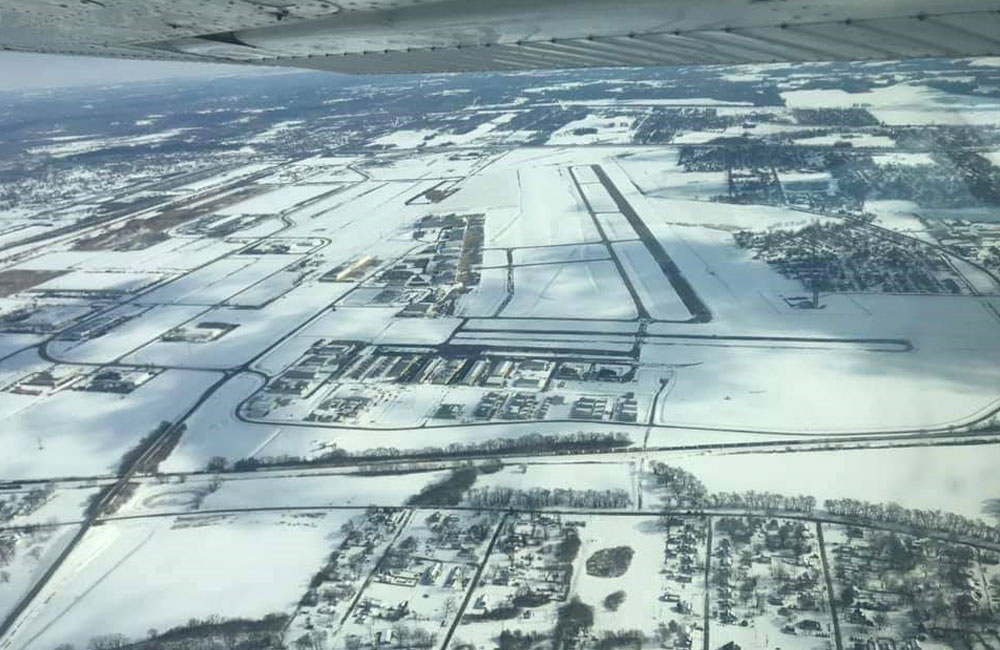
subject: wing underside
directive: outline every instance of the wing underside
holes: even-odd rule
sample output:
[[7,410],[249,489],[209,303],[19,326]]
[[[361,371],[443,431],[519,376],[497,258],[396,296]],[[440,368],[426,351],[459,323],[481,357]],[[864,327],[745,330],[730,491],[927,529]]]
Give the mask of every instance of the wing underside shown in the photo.
[[12,50],[156,59],[245,63],[318,69],[357,74],[526,70],[590,67],[896,59],[926,57],[992,56],[1000,54],[1000,3],[978,0],[345,0],[0,0],[0,47]]

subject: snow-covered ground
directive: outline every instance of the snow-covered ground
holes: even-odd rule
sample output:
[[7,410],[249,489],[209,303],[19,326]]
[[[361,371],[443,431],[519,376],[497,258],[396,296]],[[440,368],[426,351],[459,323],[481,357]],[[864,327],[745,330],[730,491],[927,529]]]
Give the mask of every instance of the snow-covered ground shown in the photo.
[[253,163],[246,165],[230,169],[215,175],[208,176],[200,180],[194,181],[181,186],[178,189],[197,192],[238,180],[266,170],[274,165],[267,163]]
[[846,449],[827,451],[728,454],[672,453],[657,456],[657,460],[690,471],[712,492],[752,490],[815,496],[819,504],[829,498],[851,498],[873,502],[896,502],[904,507],[954,512],[973,518],[984,518],[984,502],[1000,495],[1000,479],[994,469],[997,450],[996,444],[976,445],[963,446],[924,446],[883,449]]
[[660,320],[686,320],[692,316],[672,287],[659,266],[643,242],[642,241],[612,243],[615,252],[636,291],[638,298],[652,318]]
[[[58,340],[50,342],[47,347],[47,352],[55,359],[74,362],[99,363],[109,363],[152,341],[169,330],[179,326],[205,312],[207,307],[183,305],[168,305],[148,308],[100,337],[81,340]],[[113,313],[130,314],[135,313],[132,307],[116,309]]]
[[859,132],[852,132],[846,131],[793,139],[795,144],[807,146],[824,146],[849,145],[854,147],[871,148],[883,148],[890,149],[896,146],[895,140],[888,136]]
[[68,390],[61,391],[0,421],[0,446],[6,453],[0,455],[0,476],[11,479],[105,475],[113,472],[124,454],[138,444],[143,436],[152,433],[163,421],[173,421],[185,412],[219,377],[216,373],[168,369],[126,395]]
[[202,471],[213,457],[219,456],[233,461],[250,457],[281,432],[281,427],[270,425],[243,423],[235,415],[237,406],[265,384],[262,377],[250,373],[240,373],[227,381],[197,408],[186,421],[186,430],[171,455],[160,466],[162,472]]
[[889,165],[906,166],[912,166],[931,165],[935,164],[933,157],[929,153],[915,152],[892,152],[894,153],[877,154],[871,157],[876,165],[885,166]]
[[492,317],[503,304],[507,294],[507,269],[502,267],[493,267],[482,270],[479,283],[472,290],[461,297],[458,302],[455,313],[460,316],[473,317]]
[[35,603],[21,619],[6,640],[7,647],[17,650],[39,647],[55,647],[65,642],[83,647],[95,636],[120,633],[133,640],[145,639],[148,629],[164,630],[187,623],[189,619],[211,617],[259,619],[270,613],[291,613],[308,586],[309,580],[336,546],[340,528],[357,512],[336,511],[163,518],[108,522],[91,529],[70,558],[61,566]]
[[609,259],[609,254],[606,246],[599,244],[587,244],[585,245],[575,245],[514,249],[513,254],[513,263],[518,265],[569,262]]
[[473,487],[478,488],[501,487],[525,491],[537,489],[620,490],[633,495],[636,478],[636,467],[634,462],[587,462],[542,462],[509,463],[497,472],[480,474]]
[[32,532],[17,533],[13,547],[13,559],[2,568],[7,578],[0,581],[0,617],[6,617],[11,611],[52,564],[78,531],[78,525],[66,525],[55,527],[45,527]]
[[133,293],[161,280],[159,275],[137,272],[96,272],[74,271],[32,287],[37,291],[58,291],[73,292],[104,291],[124,293]]
[[781,95],[787,106],[795,108],[848,108],[856,106],[867,107],[874,116],[883,123],[892,125],[929,124],[996,124],[1000,103],[996,98],[954,94],[918,84],[901,83],[885,87],[875,88],[867,92],[855,93],[837,89],[783,91]]
[[250,360],[325,309],[348,290],[351,284],[318,282],[301,285],[258,310],[232,307],[216,307],[202,314],[196,319],[198,323],[224,323],[235,325],[235,328],[213,340],[199,343],[156,340],[129,355],[126,360],[132,363],[207,368],[229,368]]
[[269,214],[280,214],[299,204],[315,198],[340,188],[340,185],[325,186],[327,185],[310,184],[304,185],[283,187],[221,209],[217,213],[223,215]]
[[139,302],[147,304],[166,304],[177,303],[212,306],[224,301],[301,259],[294,255],[266,255],[262,256],[240,255],[232,255],[207,265],[183,276],[142,296]]
[[566,168],[542,166],[531,169],[520,169],[516,172],[513,197],[508,194],[502,211],[487,211],[486,240],[488,247],[524,247],[587,243],[599,241],[600,237],[582,199],[573,186],[571,176]]
[[221,482],[213,475],[145,482],[137,488],[135,495],[120,512],[122,516],[193,512],[200,510],[217,510],[255,508],[303,508],[387,506],[400,506],[426,486],[446,478],[450,471],[442,470],[367,476],[353,475],[327,470],[304,473],[299,470],[292,472],[269,472],[254,476],[221,476]]
[[[613,263],[609,261],[590,262],[514,267],[514,297],[501,313],[506,317],[550,317],[554,318],[581,317],[601,319],[634,319],[637,313],[631,298]],[[581,313],[579,307],[582,303],[587,305],[586,313]]]
[[604,116],[593,113],[584,118],[570,122],[552,133],[547,142],[548,145],[579,145],[602,144],[627,144],[632,143],[636,118],[631,116],[614,115]]
[[30,153],[41,156],[46,156],[58,159],[112,148],[141,146],[154,144],[170,140],[186,134],[193,129],[187,128],[178,128],[142,135],[85,139],[54,143],[29,149]]

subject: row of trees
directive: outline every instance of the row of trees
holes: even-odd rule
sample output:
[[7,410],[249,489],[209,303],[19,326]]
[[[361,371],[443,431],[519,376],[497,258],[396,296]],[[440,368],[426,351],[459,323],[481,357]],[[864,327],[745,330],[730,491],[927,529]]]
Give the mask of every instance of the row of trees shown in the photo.
[[[292,456],[282,456],[241,459],[232,464],[232,471],[253,471],[260,467],[305,464],[320,464],[351,460],[381,460],[407,457],[420,458],[439,458],[453,456],[465,456],[489,453],[523,453],[611,449],[631,446],[633,441],[630,436],[621,432],[578,431],[573,433],[559,434],[532,433],[516,437],[498,438],[462,443],[454,443],[443,447],[429,446],[416,449],[402,449],[395,447],[376,447],[357,452],[336,448],[308,460]],[[210,471],[225,471],[228,467],[224,459],[216,458],[211,461]]]
[[54,484],[48,483],[43,486],[34,488],[24,493],[13,493],[7,500],[0,500],[0,523],[7,522],[18,516],[29,515],[46,502],[53,493],[55,488]]
[[769,492],[751,491],[741,492],[721,492],[708,495],[705,500],[705,506],[712,508],[720,508],[743,509],[756,512],[790,512],[806,514],[811,514],[815,508],[816,502],[815,497],[804,495],[786,495]]
[[[155,629],[148,630],[146,638],[134,640],[120,633],[106,634],[92,637],[86,646],[86,650],[273,650],[286,647],[282,639],[282,632],[289,618],[283,614],[269,614],[260,619],[228,619],[213,615],[203,619],[192,618],[186,624],[161,632]],[[54,650],[77,650],[71,643],[57,646]]]
[[516,437],[496,438],[478,441],[455,443],[443,447],[429,446],[414,450],[402,450],[392,447],[381,447],[365,450],[349,456],[364,458],[391,458],[405,455],[434,457],[485,453],[518,451],[516,452],[553,451],[563,449],[624,447],[633,443],[631,439],[626,433],[616,432],[579,431],[566,434],[551,434],[531,433]]
[[678,508],[696,509],[703,508],[723,508],[747,510],[761,512],[792,512],[811,514],[817,502],[814,497],[803,495],[790,496],[777,493],[752,491],[710,493],[701,481],[691,473],[677,467],[654,461],[650,466],[653,478],[665,493],[663,497],[664,505],[667,509]]
[[507,507],[527,509],[558,507],[603,509],[612,508],[628,508],[633,502],[628,492],[622,489],[586,490],[555,488],[556,489],[536,488],[525,490],[496,486],[470,489],[466,498],[472,506],[479,507],[500,508]]
[[936,510],[911,509],[905,508],[895,503],[884,504],[850,499],[826,499],[823,507],[832,514],[863,520],[900,524],[923,531],[932,531],[965,536],[991,542],[1000,542],[1000,527],[992,526],[981,520],[969,518],[958,514]]
[[700,480],[691,473],[679,468],[667,465],[658,461],[653,461],[650,466],[652,474],[658,485],[666,491],[664,498],[665,505],[669,507],[700,507],[703,503],[708,494],[708,490]]

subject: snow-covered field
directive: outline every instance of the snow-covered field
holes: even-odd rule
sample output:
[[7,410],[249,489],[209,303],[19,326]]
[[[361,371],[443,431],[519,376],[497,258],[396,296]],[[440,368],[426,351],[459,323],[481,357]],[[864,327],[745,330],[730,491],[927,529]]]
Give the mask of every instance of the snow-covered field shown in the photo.
[[443,470],[368,476],[353,475],[327,470],[318,470],[310,473],[294,472],[269,472],[254,476],[225,477],[216,483],[216,477],[212,475],[193,477],[183,481],[176,479],[144,482],[120,514],[129,515],[195,512],[199,510],[217,510],[251,508],[303,508],[387,506],[400,506],[426,486],[447,477],[450,470]]
[[0,617],[6,617],[50,566],[78,531],[78,525],[66,525],[55,527],[45,527],[29,533],[19,533],[13,546],[13,559],[4,566],[5,580],[0,581]]
[[785,91],[781,94],[787,106],[798,108],[847,108],[864,105],[881,122],[892,125],[929,124],[996,124],[1000,103],[995,98],[953,94],[938,89],[912,83],[901,83],[860,93],[834,89]]
[[873,502],[896,502],[904,507],[954,512],[973,518],[984,518],[984,502],[1000,495],[1000,479],[994,469],[998,450],[995,444],[973,445],[899,447],[887,449],[847,449],[832,451],[709,454],[701,453],[668,453],[657,456],[657,460],[692,472],[712,492],[751,490],[813,495],[819,504],[829,498],[851,498]]
[[573,186],[569,172],[566,168],[542,166],[531,169],[518,170],[516,177],[516,201],[514,210],[507,209],[502,212],[487,213],[486,232],[487,245],[495,247],[523,247],[586,243],[599,241],[600,237],[582,199]]
[[221,209],[217,213],[222,215],[273,214],[279,214],[287,211],[299,204],[310,200],[340,188],[340,184],[328,186],[313,184],[308,185],[292,186],[283,187]]
[[571,262],[609,259],[609,254],[606,246],[599,244],[586,244],[584,245],[573,245],[514,249],[513,254],[513,264],[518,265]]
[[217,339],[201,343],[192,343],[181,341],[154,341],[129,355],[126,360],[131,363],[208,368],[228,368],[248,361],[317,314],[327,308],[352,286],[341,283],[318,283],[303,284],[258,310],[224,307],[213,308],[199,316],[197,322],[226,323],[237,326]]
[[547,142],[548,145],[578,145],[601,144],[630,144],[633,139],[635,117],[618,115],[604,116],[593,113],[584,118],[570,122],[552,133]]
[[[76,362],[99,363],[109,363],[152,341],[174,327],[179,326],[205,312],[207,307],[183,305],[154,306],[131,318],[102,336],[95,338],[76,341],[70,340],[58,340],[50,342],[47,348],[48,353],[55,359]],[[129,308],[122,308],[112,313],[131,314],[134,310]]]
[[86,292],[99,292],[103,291],[125,293],[133,293],[161,280],[161,276],[153,274],[134,272],[96,272],[74,271],[35,286],[35,291]]
[[228,380],[197,408],[186,421],[186,431],[169,457],[160,465],[161,471],[170,472],[204,470],[211,458],[218,456],[232,460],[238,460],[252,456],[281,432],[281,427],[241,422],[235,415],[237,406],[262,386],[264,381],[260,376],[248,373],[241,373]]
[[141,135],[74,140],[65,142],[58,142],[29,149],[30,153],[35,155],[61,158],[99,151],[106,149],[124,147],[134,147],[159,143],[173,139],[188,133],[192,129],[186,128],[178,128]]
[[0,455],[0,476],[11,479],[104,475],[112,473],[124,454],[137,445],[142,437],[153,432],[163,421],[172,421],[184,413],[219,377],[216,373],[168,369],[127,395],[64,390],[13,414],[0,421],[0,447],[6,451]]
[[35,602],[45,607],[31,607],[5,641],[12,650],[73,644],[83,648],[95,636],[120,633],[133,640],[145,639],[148,629],[164,630],[187,623],[190,618],[220,617],[258,619],[270,613],[291,613],[326,557],[336,546],[339,530],[356,512],[336,511],[163,518],[108,522],[91,529],[67,562],[60,568]]
[[140,302],[147,304],[166,304],[177,303],[212,306],[237,294],[299,260],[300,256],[290,255],[267,255],[261,256],[236,255],[226,257],[196,270],[141,297]]
[[374,343],[381,345],[437,345],[445,343],[462,322],[459,318],[439,318],[437,319],[396,319],[374,339]]
[[502,267],[484,268],[481,273],[480,281],[472,290],[461,297],[456,308],[457,315],[469,317],[492,317],[502,305],[507,294],[507,269]]
[[686,346],[673,342],[663,345],[647,345],[643,350],[644,361],[694,365],[679,369],[672,390],[659,403],[658,423],[665,424],[816,434],[879,431],[916,430],[962,424],[984,415],[1000,404],[995,391],[980,383],[991,373],[985,362],[955,360],[967,369],[956,368],[940,354],[912,352],[875,352],[841,347],[826,349],[779,349],[763,343],[734,343],[732,347]]
[[215,175],[208,176],[205,178],[182,185],[179,189],[184,190],[188,190],[196,192],[225,184],[263,171],[274,165],[267,163],[254,163],[230,169]]
[[194,269],[235,250],[241,245],[216,239],[191,239],[173,238],[138,251],[86,251],[62,250],[62,246],[25,260],[12,268],[30,270],[55,270],[68,269],[95,272],[116,272],[135,273],[138,268],[143,272],[163,274]]
[[793,139],[795,144],[806,146],[832,146],[849,144],[854,147],[873,148],[883,148],[890,149],[896,146],[895,140],[888,136],[859,132],[839,132]]
[[585,462],[529,462],[506,464],[499,472],[479,474],[474,485],[477,489],[482,488],[501,487],[525,491],[537,489],[618,490],[631,494],[635,491],[636,469],[634,462]]
[[929,153],[919,152],[892,152],[894,153],[877,154],[871,157],[876,165],[883,166],[891,165],[904,166],[912,166],[931,165],[935,164],[933,157]]
[[686,308],[643,242],[634,241],[614,243],[612,246],[625,271],[628,275],[640,301],[652,318],[660,320],[686,320],[692,316]]
[[[638,313],[613,263],[609,261],[590,262],[514,267],[514,297],[501,313],[506,317],[550,317],[555,318],[580,317],[602,319],[634,319]],[[582,303],[587,305],[586,313],[581,313],[579,307]]]

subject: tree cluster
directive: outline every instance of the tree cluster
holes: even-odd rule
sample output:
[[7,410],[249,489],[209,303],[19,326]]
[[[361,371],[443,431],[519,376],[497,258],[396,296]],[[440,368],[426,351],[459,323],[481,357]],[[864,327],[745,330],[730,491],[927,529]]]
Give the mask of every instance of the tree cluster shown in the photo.
[[525,490],[497,486],[470,489],[467,498],[469,503],[475,507],[533,509],[556,507],[604,509],[609,508],[627,508],[633,502],[627,491],[621,489],[585,490],[558,488],[553,489],[543,488],[533,488]]
[[11,520],[16,516],[29,514],[33,512],[46,502],[53,493],[55,488],[54,484],[48,483],[41,487],[34,488],[23,494],[15,494],[12,499],[8,500],[0,501],[0,522],[6,522]]
[[1000,542],[1000,527],[992,526],[981,520],[969,518],[961,515],[937,510],[907,509],[895,503],[883,504],[850,499],[829,499],[824,501],[824,509],[833,514],[862,520],[900,524],[926,532],[939,532],[964,536],[991,542]]

